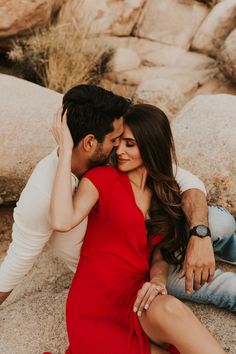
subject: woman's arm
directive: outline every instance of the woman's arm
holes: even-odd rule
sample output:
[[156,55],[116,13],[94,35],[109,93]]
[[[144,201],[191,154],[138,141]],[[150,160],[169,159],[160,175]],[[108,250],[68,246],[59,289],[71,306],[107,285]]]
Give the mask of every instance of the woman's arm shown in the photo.
[[156,248],[153,253],[150,269],[150,281],[145,283],[142,288],[138,292],[138,294],[133,308],[134,312],[137,312],[138,316],[142,315],[143,310],[147,310],[150,306],[151,303],[158,294],[164,295],[167,294],[166,285],[168,274],[168,262],[164,261],[161,254],[160,249]]
[[50,210],[51,224],[53,229],[59,231],[68,231],[80,223],[89,213],[92,208],[97,202],[99,194],[95,186],[86,178],[82,179],[79,185],[78,189],[74,198],[72,196],[71,189],[72,191],[71,180],[71,162],[73,146],[73,142],[66,120],[66,113],[61,120],[61,112],[58,112],[54,120],[52,131],[55,139],[59,146],[59,156],[55,179],[51,199]]

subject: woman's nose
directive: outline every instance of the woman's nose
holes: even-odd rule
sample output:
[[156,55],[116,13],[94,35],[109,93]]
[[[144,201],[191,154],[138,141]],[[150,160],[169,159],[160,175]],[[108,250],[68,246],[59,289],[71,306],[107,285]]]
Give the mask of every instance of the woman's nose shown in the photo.
[[116,152],[117,155],[121,155],[123,151],[122,144],[122,142],[120,142],[117,147]]

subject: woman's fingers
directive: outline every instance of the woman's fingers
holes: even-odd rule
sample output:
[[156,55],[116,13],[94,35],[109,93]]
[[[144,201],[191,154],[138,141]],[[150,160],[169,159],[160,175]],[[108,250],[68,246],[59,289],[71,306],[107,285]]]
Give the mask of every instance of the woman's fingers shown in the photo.
[[144,283],[142,287],[138,292],[136,300],[134,304],[133,310],[135,311],[133,312],[139,312],[140,310],[140,306],[142,302],[144,297],[148,291],[150,286],[150,283],[146,282],[147,283]]
[[134,312],[137,312],[137,316],[141,316],[143,311],[149,309],[150,305],[154,299],[158,294],[167,294],[167,292],[166,288],[161,285],[154,284],[149,282],[150,283],[145,283],[142,288],[138,293],[138,295],[134,305]]
[[142,309],[143,309],[147,310],[150,306],[152,302],[155,298],[157,296],[160,294],[163,295],[167,294],[167,292],[166,288],[160,285],[152,284],[152,285],[149,290],[149,291],[144,299],[142,305],[141,303]]
[[70,150],[73,149],[73,141],[67,123],[67,114],[66,110],[62,117],[62,114],[63,110],[61,107],[55,114],[52,126],[52,133],[56,141],[56,142],[59,146]]

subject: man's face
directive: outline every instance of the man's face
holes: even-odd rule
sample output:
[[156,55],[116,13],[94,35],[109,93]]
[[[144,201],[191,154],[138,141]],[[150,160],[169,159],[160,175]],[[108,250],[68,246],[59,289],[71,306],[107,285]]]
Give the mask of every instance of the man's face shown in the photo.
[[113,131],[107,134],[105,137],[103,142],[98,144],[96,150],[91,158],[90,157],[89,164],[89,168],[94,167],[100,165],[104,165],[108,163],[110,155],[113,149],[118,146],[121,137],[123,133],[123,119],[122,117],[113,121]]

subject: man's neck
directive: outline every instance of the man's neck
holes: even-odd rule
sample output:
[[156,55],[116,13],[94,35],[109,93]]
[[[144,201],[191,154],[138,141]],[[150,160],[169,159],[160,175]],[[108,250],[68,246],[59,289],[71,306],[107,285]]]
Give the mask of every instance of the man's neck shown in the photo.
[[86,158],[80,154],[79,154],[77,149],[74,149],[72,152],[71,166],[71,170],[73,174],[79,178],[88,170],[88,162]]

